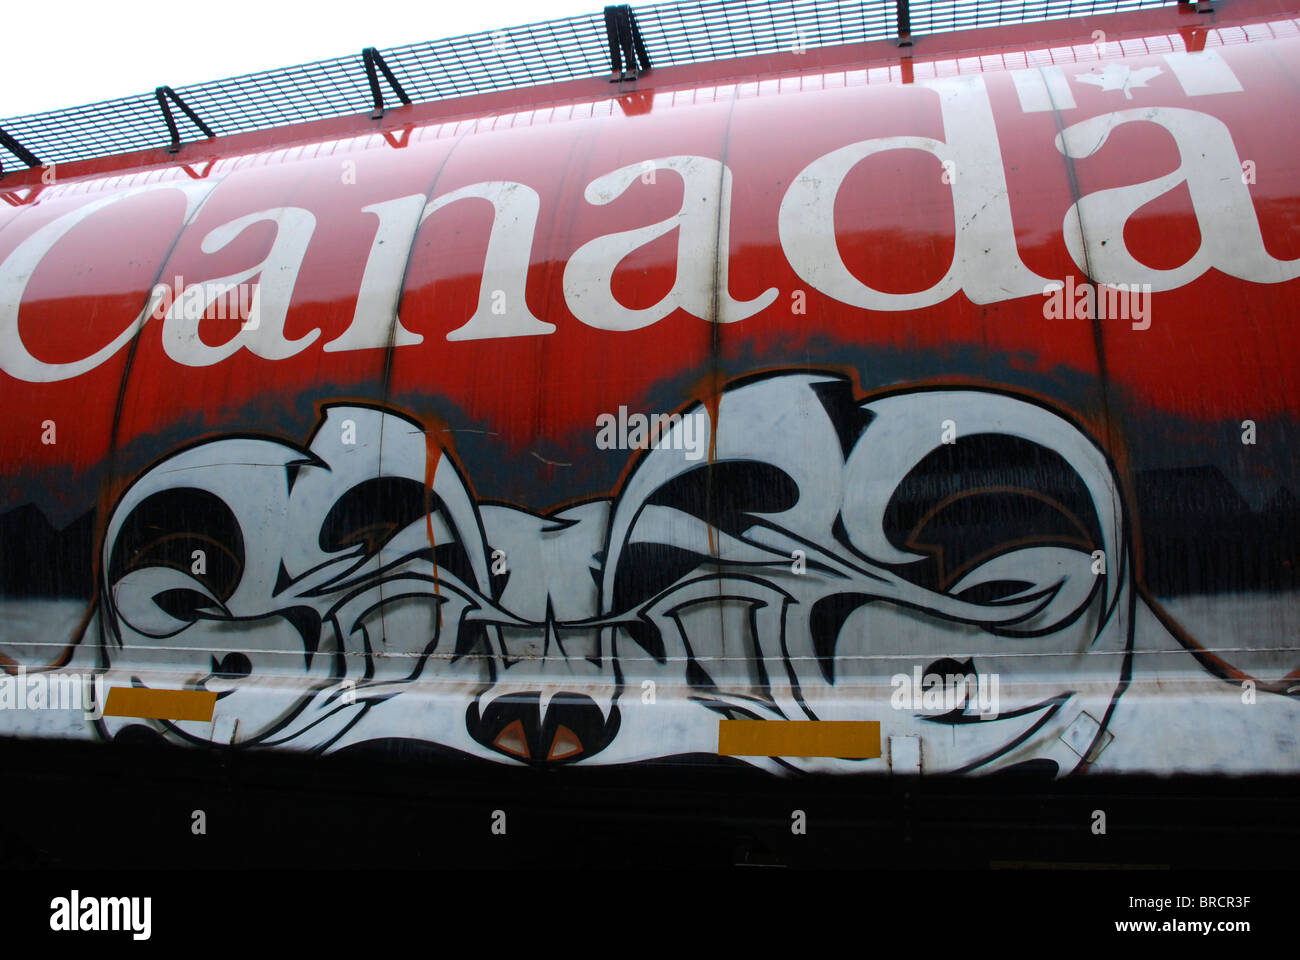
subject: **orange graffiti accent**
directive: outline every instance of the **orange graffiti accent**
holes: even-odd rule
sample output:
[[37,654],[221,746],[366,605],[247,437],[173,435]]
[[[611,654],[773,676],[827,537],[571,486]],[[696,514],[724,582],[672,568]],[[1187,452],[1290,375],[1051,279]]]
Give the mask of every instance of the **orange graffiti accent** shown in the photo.
[[503,751],[512,755],[526,759],[531,758],[526,735],[521,721],[515,720],[502,729],[494,741],[494,746]]
[[584,752],[580,738],[565,726],[559,725],[553,739],[552,745],[547,760],[555,760],[568,758]]

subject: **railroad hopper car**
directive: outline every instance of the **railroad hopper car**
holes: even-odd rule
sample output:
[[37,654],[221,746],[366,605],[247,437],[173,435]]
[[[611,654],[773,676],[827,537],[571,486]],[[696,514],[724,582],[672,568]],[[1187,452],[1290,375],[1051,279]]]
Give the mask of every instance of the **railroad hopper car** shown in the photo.
[[518,765],[739,764],[779,773],[1295,774],[1299,770],[1300,358],[1300,18],[1277,0],[1239,0],[929,36],[907,49],[890,40],[658,68],[618,82],[595,77],[189,142],[185,145],[15,171],[0,178],[0,473],[0,736],[326,752],[405,740],[445,754]]

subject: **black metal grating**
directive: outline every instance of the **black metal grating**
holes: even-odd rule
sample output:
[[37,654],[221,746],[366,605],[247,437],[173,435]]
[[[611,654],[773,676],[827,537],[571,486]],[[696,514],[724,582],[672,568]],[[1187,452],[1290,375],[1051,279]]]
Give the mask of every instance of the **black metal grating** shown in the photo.
[[[891,37],[897,33],[895,0],[699,0],[633,8],[654,66],[684,64],[794,49],[841,45]],[[586,77],[609,75],[608,47],[602,12],[381,50],[384,59],[413,101],[424,102]],[[371,98],[361,52],[353,55],[178,88],[176,92],[219,136],[369,111]],[[65,162],[168,145],[169,135],[153,93],[0,120],[0,127],[45,163]],[[911,36],[990,26],[1176,5],[1178,0],[911,0]],[[178,119],[182,139],[189,143],[201,136],[186,119]],[[12,170],[15,159],[0,146],[0,162]]]

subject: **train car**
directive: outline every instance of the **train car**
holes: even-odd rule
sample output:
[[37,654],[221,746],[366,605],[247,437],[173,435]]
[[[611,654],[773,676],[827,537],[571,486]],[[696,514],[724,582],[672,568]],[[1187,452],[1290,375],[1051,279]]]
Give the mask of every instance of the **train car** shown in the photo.
[[1300,282],[1300,18],[1280,0],[1236,0],[843,45],[813,46],[451,98],[5,173],[0,182],[0,367],[6,426],[0,437],[0,736],[323,753],[394,743],[512,766],[739,765],[776,774],[1295,774],[1299,772],[1300,346],[1295,315]]

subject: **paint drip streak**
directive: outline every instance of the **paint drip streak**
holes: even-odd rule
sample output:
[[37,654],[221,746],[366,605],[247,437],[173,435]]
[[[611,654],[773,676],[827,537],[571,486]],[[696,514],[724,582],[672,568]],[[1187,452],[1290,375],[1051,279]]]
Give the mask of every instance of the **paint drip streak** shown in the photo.
[[[708,412],[710,427],[710,435],[707,462],[711,468],[716,461],[718,418],[720,403],[720,391],[715,388],[706,395],[703,402]],[[715,540],[714,526],[711,516],[712,511],[711,482],[707,499],[708,519],[706,524],[707,528],[710,554],[716,557],[718,552]]]
[[[427,429],[425,435],[426,455],[425,459],[424,506],[426,533],[432,556],[433,583],[435,596],[440,598],[438,567],[436,552],[437,546],[432,523],[434,479],[441,459],[441,448]],[[438,626],[442,629],[442,604],[438,603]]]

